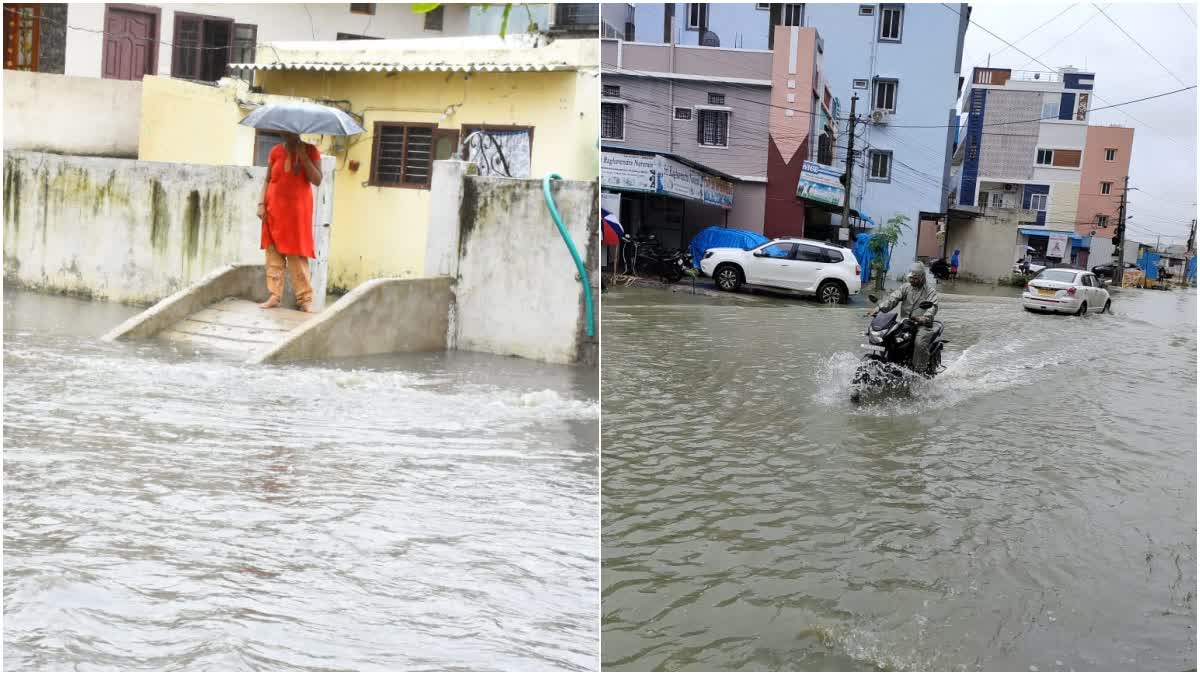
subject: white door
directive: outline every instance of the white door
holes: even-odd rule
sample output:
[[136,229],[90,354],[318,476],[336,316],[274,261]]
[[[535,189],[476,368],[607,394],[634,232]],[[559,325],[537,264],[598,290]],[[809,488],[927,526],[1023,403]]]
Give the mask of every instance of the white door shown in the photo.
[[335,170],[336,162],[333,157],[322,155],[321,160],[322,182],[314,191],[313,226],[313,238],[315,258],[310,261],[310,277],[313,294],[312,308],[314,312],[320,312],[325,308],[329,266],[328,258],[332,216]]
[[799,290],[814,292],[817,284],[823,276],[824,268],[831,263],[826,261],[823,249],[817,246],[806,244],[798,244],[795,256],[797,262],[794,279],[795,287]]
[[795,262],[792,257],[796,245],[788,242],[779,242],[766,245],[753,253],[747,277],[747,281],[752,284],[758,284],[783,288],[790,288],[789,282]]

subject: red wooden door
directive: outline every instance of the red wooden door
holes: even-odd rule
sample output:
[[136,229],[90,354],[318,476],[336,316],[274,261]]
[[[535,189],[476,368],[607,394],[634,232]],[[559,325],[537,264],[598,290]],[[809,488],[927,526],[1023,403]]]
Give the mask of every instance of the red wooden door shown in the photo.
[[158,22],[156,14],[129,9],[108,7],[106,21],[102,76],[108,79],[141,80],[144,74],[153,74],[156,67],[156,49],[158,33]]
[[38,71],[38,59],[41,7],[35,4],[4,3],[4,27],[3,31],[4,69]]

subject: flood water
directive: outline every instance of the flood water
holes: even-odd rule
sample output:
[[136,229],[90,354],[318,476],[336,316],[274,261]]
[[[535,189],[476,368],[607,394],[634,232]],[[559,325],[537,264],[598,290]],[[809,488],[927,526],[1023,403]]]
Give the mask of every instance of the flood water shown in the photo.
[[413,355],[316,366],[263,367],[216,360],[157,343],[105,344],[96,339],[136,309],[4,290],[4,657],[7,670],[212,670],[595,669],[598,665],[598,406],[596,373],[483,355]]
[[948,371],[906,396],[885,397],[857,407],[849,403],[850,380],[861,351],[864,306],[722,302],[625,287],[604,296],[602,537],[603,668],[615,670],[692,669],[797,670],[1189,670],[1196,665],[1196,293],[1127,290],[1114,297],[1114,314],[1078,318],[1026,314],[1016,298],[943,291]]

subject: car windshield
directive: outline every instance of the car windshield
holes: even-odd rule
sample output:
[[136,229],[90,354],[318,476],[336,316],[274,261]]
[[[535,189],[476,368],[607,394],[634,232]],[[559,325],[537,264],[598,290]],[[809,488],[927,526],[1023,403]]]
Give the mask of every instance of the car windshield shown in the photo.
[[1067,283],[1075,283],[1077,272],[1066,270],[1044,270],[1035,278],[1038,280],[1053,281]]

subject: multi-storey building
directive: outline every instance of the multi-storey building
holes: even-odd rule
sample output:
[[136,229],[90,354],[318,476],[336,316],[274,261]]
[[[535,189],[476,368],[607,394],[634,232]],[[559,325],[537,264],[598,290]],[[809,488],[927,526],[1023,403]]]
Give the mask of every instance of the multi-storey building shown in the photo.
[[[852,97],[857,96],[856,113],[864,123],[857,126],[850,205],[864,217],[879,223],[899,214],[908,217],[909,227],[893,252],[894,269],[903,269],[916,255],[929,256],[941,248],[937,233],[950,188],[949,171],[957,114],[955,109],[961,83],[960,62],[971,9],[964,3],[939,4],[853,3],[672,3],[636,5],[635,25],[638,39],[721,50],[709,62],[724,61],[726,53],[777,48],[778,26],[814,28],[821,39],[820,54],[823,61],[821,76],[839,107],[835,119],[848,118]],[[832,144],[834,166],[845,166],[847,124],[841,123]],[[832,214],[827,220],[818,213],[806,223],[809,234],[830,232],[827,224],[840,224],[840,215]]]
[[1074,264],[1080,266],[1109,261],[1132,149],[1133,129],[1114,126],[1089,126],[1090,112],[1094,104],[1095,75],[1066,66],[1055,72],[1026,71],[998,68],[975,68],[964,95],[962,112],[966,114],[965,131],[953,157],[954,175],[950,206],[954,215],[947,232],[948,246],[964,250],[964,271],[987,279],[1005,275],[1014,261],[1029,256],[1047,264]]
[[[823,40],[814,28],[778,26],[773,49],[730,49],[627,42],[607,39],[602,42],[602,182],[608,193],[622,193],[620,208],[623,224],[633,233],[650,226],[666,243],[683,246],[702,228],[715,225],[736,227],[776,236],[804,234],[806,222],[840,206],[840,188],[815,183],[823,176],[806,174],[832,173],[836,102],[823,74]],[[803,177],[817,189],[799,194]]]

